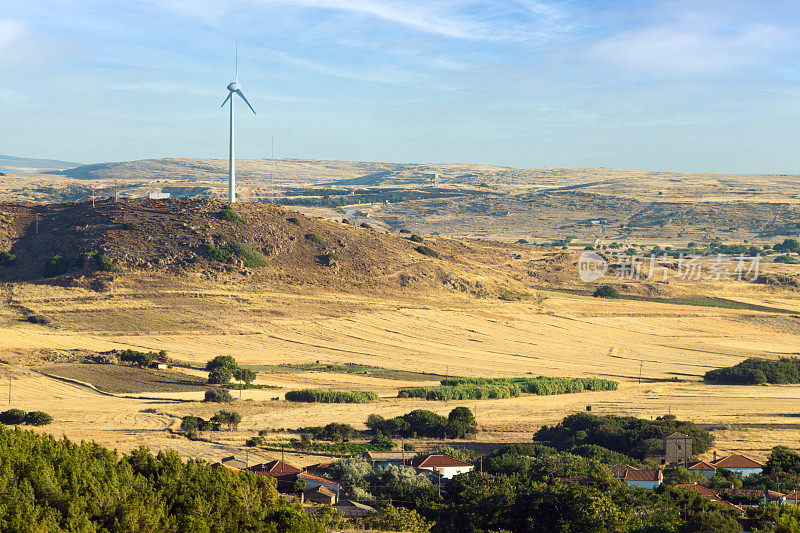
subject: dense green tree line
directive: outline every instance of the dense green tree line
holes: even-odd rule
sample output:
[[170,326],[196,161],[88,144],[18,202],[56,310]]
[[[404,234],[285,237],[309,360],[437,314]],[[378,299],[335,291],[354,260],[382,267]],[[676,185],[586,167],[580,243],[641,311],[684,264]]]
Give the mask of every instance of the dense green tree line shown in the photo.
[[456,407],[445,417],[427,410],[414,410],[404,415],[388,419],[376,414],[369,415],[366,422],[367,428],[380,434],[397,437],[462,438],[477,432],[476,421],[472,412],[467,407]]
[[731,367],[724,367],[706,372],[705,380],[712,383],[723,384],[739,384],[750,385],[767,383],[778,384],[785,384],[800,383],[800,359],[783,357],[777,360],[771,360],[759,358],[749,358]]
[[221,469],[213,470],[202,460],[190,460],[185,464],[175,452],[161,452],[153,456],[145,447],[123,456],[94,443],[77,443],[16,428],[10,429],[0,426],[0,531],[71,531],[144,532],[161,531],[190,532],[227,531],[303,532],[321,530],[296,504],[286,501],[276,492],[273,480],[248,473],[237,473]]
[[610,380],[591,378],[557,378],[540,376],[536,378],[449,378],[441,380],[440,386],[424,387],[409,387],[400,389],[397,396],[405,398],[411,397],[442,401],[451,400],[490,399],[517,397],[522,393],[545,395],[576,393],[585,391],[616,390],[618,386],[618,382]]
[[666,415],[650,421],[633,417],[603,416],[582,413],[568,416],[555,426],[543,426],[534,436],[534,440],[548,443],[556,449],[566,451],[582,445],[593,444],[640,459],[649,453],[660,453],[664,450],[663,438],[676,431],[691,436],[693,441],[693,452],[698,455],[708,450],[713,442],[713,436],[707,431],[688,421],[678,421],[674,416]]

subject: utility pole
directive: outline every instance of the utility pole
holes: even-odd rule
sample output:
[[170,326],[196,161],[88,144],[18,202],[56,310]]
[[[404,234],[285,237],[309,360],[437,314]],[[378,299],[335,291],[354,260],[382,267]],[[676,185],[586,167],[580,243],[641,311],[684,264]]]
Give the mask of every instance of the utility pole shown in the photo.
[[8,404],[11,405],[12,397],[12,378],[10,374],[9,375],[9,389]]
[[92,201],[92,207],[95,208],[95,197],[96,199],[95,190],[96,189],[92,188],[92,193],[91,197]]
[[640,361],[640,365],[639,380],[639,384],[641,384],[642,374],[643,361],[641,359]]
[[274,159],[274,136],[272,136],[271,139],[271,159]]
[[39,232],[39,215],[37,212],[35,215],[35,222],[36,229],[35,231],[37,235]]
[[117,202],[118,200],[118,180],[115,180],[114,183],[114,201]]

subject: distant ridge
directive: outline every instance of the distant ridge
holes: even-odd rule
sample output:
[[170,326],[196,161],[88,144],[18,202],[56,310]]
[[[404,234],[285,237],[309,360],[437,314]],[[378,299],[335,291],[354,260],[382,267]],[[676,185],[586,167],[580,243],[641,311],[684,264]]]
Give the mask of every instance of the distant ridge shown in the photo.
[[5,155],[0,155],[0,171],[4,172],[25,173],[37,173],[62,170],[78,167],[81,163],[47,159],[28,158]]

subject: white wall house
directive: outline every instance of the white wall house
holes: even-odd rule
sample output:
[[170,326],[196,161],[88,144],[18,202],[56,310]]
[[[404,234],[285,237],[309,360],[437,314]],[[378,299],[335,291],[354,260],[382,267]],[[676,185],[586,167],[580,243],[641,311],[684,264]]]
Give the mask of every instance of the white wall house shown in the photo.
[[689,465],[688,470],[694,472],[702,473],[705,477],[709,478],[713,477],[716,473],[717,468],[713,465],[705,461],[697,461]]
[[638,487],[653,490],[659,486],[663,479],[663,474],[661,470],[646,470],[630,469],[625,472],[623,479],[628,487]]
[[710,463],[718,469],[720,468],[734,472],[740,478],[761,474],[764,465],[742,455],[737,454],[733,454]]
[[445,479],[450,479],[456,475],[469,472],[474,469],[474,465],[457,460],[449,456],[440,454],[431,454],[426,456],[417,458],[411,461],[411,465],[417,468],[433,472]]

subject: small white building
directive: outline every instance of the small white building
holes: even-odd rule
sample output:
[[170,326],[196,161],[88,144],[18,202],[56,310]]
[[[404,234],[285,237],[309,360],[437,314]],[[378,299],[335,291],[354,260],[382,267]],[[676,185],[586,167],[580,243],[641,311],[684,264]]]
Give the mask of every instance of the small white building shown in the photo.
[[733,454],[711,462],[717,469],[724,469],[734,472],[740,478],[747,477],[753,475],[758,475],[762,473],[764,465],[742,455],[738,454]]
[[168,199],[171,197],[171,193],[161,192],[150,192],[148,195],[148,199],[154,200],[159,199]]
[[663,474],[661,470],[646,470],[630,469],[625,472],[623,479],[628,487],[638,487],[653,490],[659,486],[663,479]]
[[470,472],[474,469],[474,465],[460,461],[449,456],[441,454],[429,454],[429,455],[416,458],[411,461],[411,466],[423,470],[427,470],[436,473],[444,479],[450,479],[458,474]]
[[704,461],[696,461],[689,464],[688,470],[692,472],[697,472],[702,474],[706,477],[709,478],[713,477],[716,473],[717,468],[712,464],[708,462]]

